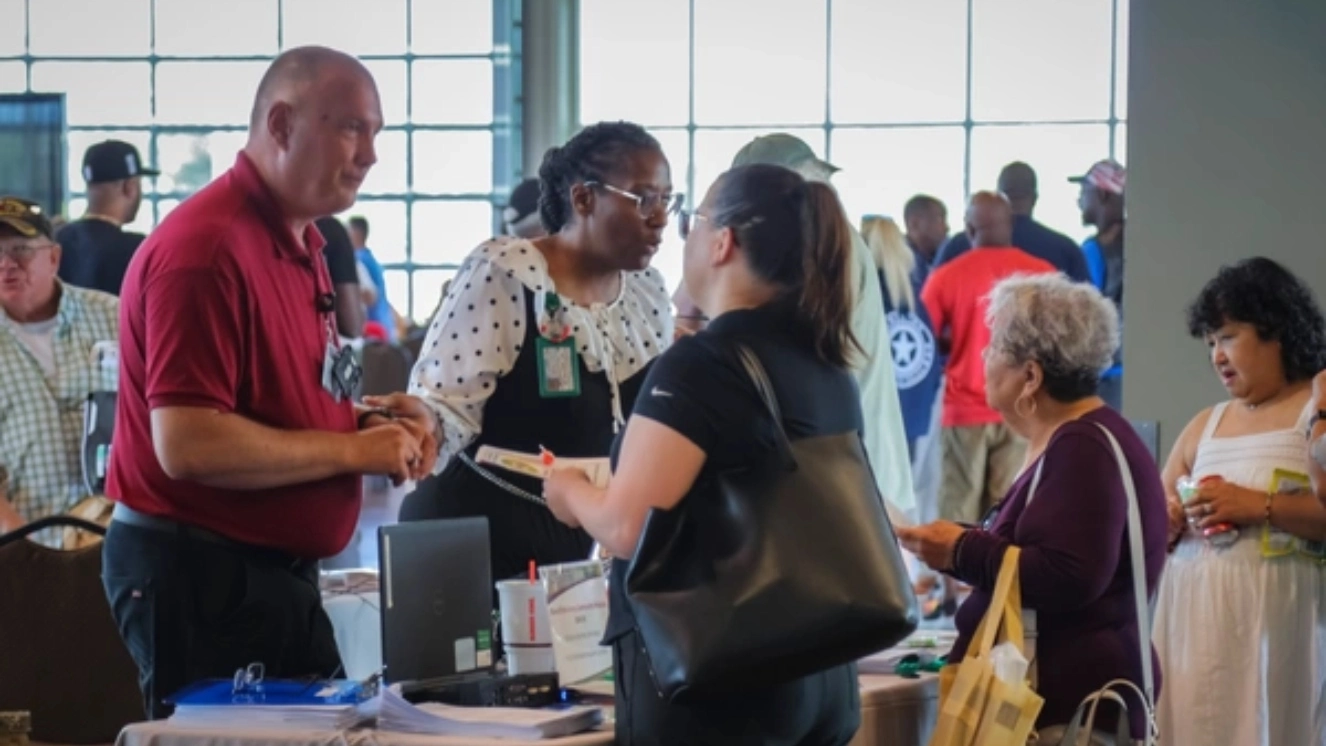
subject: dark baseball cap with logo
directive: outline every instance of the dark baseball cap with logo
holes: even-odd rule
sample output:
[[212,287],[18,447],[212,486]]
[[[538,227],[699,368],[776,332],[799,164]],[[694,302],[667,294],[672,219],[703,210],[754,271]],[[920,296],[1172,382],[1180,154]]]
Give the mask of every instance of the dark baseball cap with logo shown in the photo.
[[137,176],[155,176],[160,174],[158,170],[144,166],[140,153],[132,144],[118,140],[107,140],[90,146],[84,153],[82,174],[86,182],[90,184],[118,181]]
[[26,239],[40,236],[50,239],[54,237],[51,223],[44,210],[35,202],[11,196],[0,196],[0,223],[13,229]]

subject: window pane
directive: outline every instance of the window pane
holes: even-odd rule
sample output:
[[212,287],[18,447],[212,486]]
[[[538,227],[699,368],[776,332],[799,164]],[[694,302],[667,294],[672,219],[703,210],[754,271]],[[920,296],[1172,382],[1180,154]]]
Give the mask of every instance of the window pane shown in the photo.
[[402,54],[406,49],[405,0],[373,0],[371,11],[367,10],[363,0],[284,0],[283,7],[284,14],[283,42],[286,49],[314,43],[356,55],[375,54]]
[[[695,121],[707,124],[806,123],[823,122],[826,112],[826,3],[801,0],[706,0],[695,4],[694,32],[695,42]],[[777,19],[764,23],[755,19]]]
[[979,121],[1022,121],[1106,118],[1108,114],[1112,0],[999,0],[983,0],[973,3],[973,118]]
[[1114,159],[1126,167],[1128,165],[1127,152],[1127,130],[1128,128],[1126,123],[1120,123],[1115,126],[1114,143]]
[[832,111],[834,122],[961,122],[965,116],[967,0],[929,0],[921,4],[904,0],[868,0],[864,2],[839,2],[832,5],[831,63]]
[[832,134],[834,164],[843,169],[832,177],[851,222],[857,226],[864,214],[881,214],[895,217],[901,226],[903,205],[915,194],[928,194],[942,201],[948,208],[951,220],[962,211],[963,198],[964,134],[962,127],[949,127],[880,129],[869,130],[835,129]]
[[[7,55],[21,55],[25,50],[26,38],[26,0],[0,0],[0,16],[6,19],[5,23],[0,24],[0,49]],[[22,89],[21,84],[18,89],[7,87],[3,89],[9,91]],[[0,77],[0,84],[4,83],[4,79]]]
[[410,316],[421,324],[429,322],[442,297],[442,286],[455,276],[455,270],[416,270],[413,274],[413,304]]
[[[684,130],[651,130],[651,134],[659,141],[670,164],[674,191],[687,192],[687,204],[691,207],[697,205],[703,198],[703,193],[691,194],[687,181],[687,176],[690,165],[690,157],[688,133]],[[662,273],[670,288],[674,287],[681,277],[683,244],[676,227],[676,220],[674,216],[663,233],[664,239],[659,251],[653,258],[651,265]]]
[[411,50],[418,54],[445,54],[488,53],[492,50],[493,30],[493,9],[491,0],[412,0],[411,33]]
[[[145,162],[150,165],[151,161],[149,132],[137,131],[76,130],[68,132],[66,137],[68,160],[68,169],[67,184],[70,191],[77,192],[85,191],[86,185],[82,172],[83,154],[90,145],[110,139],[121,140],[137,147]],[[144,181],[145,190],[150,188],[150,178]]]
[[494,105],[493,98],[493,64],[487,60],[467,61],[414,61],[412,88],[412,114],[414,123],[481,124],[492,123]]
[[439,194],[486,194],[492,191],[493,148],[492,135],[488,132],[445,132],[417,131],[413,134],[413,187],[416,192]]
[[784,130],[766,129],[719,130],[697,130],[695,134],[694,169],[695,174],[694,189],[697,204],[719,175],[731,167],[732,159],[740,149],[756,137],[774,132],[784,132],[802,138],[821,158],[825,152],[825,131],[817,128]]
[[157,225],[176,207],[179,205],[179,201],[171,199],[163,199],[156,202],[157,220]]
[[66,92],[67,120],[69,125],[129,125],[149,124],[151,119],[150,80],[149,64],[145,62],[46,62],[34,64],[32,70],[32,89],[38,92]]
[[242,132],[213,132],[205,135],[193,134],[161,134],[157,139],[160,176],[156,180],[158,193],[192,194],[232,167],[238,152],[245,144],[246,134]]
[[30,4],[30,50],[33,55],[95,56],[146,55],[150,53],[150,31],[149,0],[98,0],[92,3],[85,0],[39,0]]
[[417,264],[459,264],[473,249],[493,235],[493,211],[491,203],[475,201],[416,201],[412,206],[411,241],[412,261]]
[[23,92],[26,88],[26,62],[2,62],[0,66],[0,91],[9,92]]
[[65,217],[69,220],[77,219],[86,213],[87,209],[87,199],[84,197],[75,197],[67,201]]
[[274,54],[277,50],[277,4],[267,0],[227,0],[223,2],[186,2],[179,0],[166,0],[155,4],[156,20],[155,42],[157,54],[187,56]]
[[384,283],[387,289],[387,295],[399,313],[409,316],[409,306],[408,302],[410,289],[409,273],[403,270],[384,270]]
[[1117,11],[1116,54],[1115,111],[1115,116],[1121,119],[1127,119],[1128,103],[1129,46],[1129,14],[1130,0],[1115,0]]
[[973,191],[994,188],[999,170],[1009,162],[1021,160],[1033,167],[1037,173],[1039,194],[1035,215],[1037,220],[1075,239],[1081,239],[1084,235],[1077,203],[1079,188],[1066,180],[1070,177],[1082,175],[1095,162],[1108,155],[1109,131],[1107,125],[1052,125],[1048,126],[1018,126],[976,127],[972,133],[971,187]]
[[162,62],[157,65],[156,82],[157,122],[164,124],[242,125],[248,123],[258,85],[269,64],[258,62]]
[[644,124],[685,125],[689,116],[688,66],[689,52],[689,10],[687,0],[657,0],[647,3],[632,3],[619,0],[580,0],[580,114],[582,122],[626,120]]
[[377,135],[374,143],[378,161],[370,170],[360,190],[363,194],[399,194],[407,191],[407,166],[408,160],[406,152],[407,134],[403,131],[383,131]]
[[406,64],[401,61],[390,61],[374,60],[363,62],[372,75],[377,86],[385,124],[389,126],[407,123],[406,106],[407,93],[406,78]]
[[360,200],[349,210],[339,216],[343,221],[352,216],[363,216],[369,223],[368,245],[377,260],[382,264],[401,263],[406,262],[406,210],[404,201]]

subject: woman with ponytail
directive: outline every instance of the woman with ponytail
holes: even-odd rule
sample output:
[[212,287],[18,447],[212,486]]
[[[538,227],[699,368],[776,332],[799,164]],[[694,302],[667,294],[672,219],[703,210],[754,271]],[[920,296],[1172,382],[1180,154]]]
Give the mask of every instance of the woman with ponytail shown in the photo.
[[616,121],[588,126],[565,144],[548,150],[540,169],[539,215],[549,235],[532,240],[507,236],[484,242],[464,261],[434,317],[411,377],[410,392],[372,401],[398,414],[425,414],[436,419],[440,445],[439,476],[423,481],[401,506],[401,521],[483,515],[489,522],[492,577],[497,580],[525,574],[531,559],[541,565],[588,558],[593,542],[585,532],[557,522],[542,503],[540,479],[479,461],[478,451],[483,445],[537,455],[545,448],[558,457],[604,458],[631,410],[650,363],[672,342],[669,293],[661,276],[648,265],[683,197],[673,191],[670,167],[657,141],[638,125]]
[[686,239],[684,273],[688,293],[711,320],[703,331],[679,340],[653,365],[618,447],[613,477],[606,489],[597,488],[576,471],[555,471],[545,483],[545,495],[554,514],[568,525],[582,527],[614,556],[608,640],[614,645],[617,744],[846,744],[860,725],[856,664],[841,665],[764,690],[739,692],[698,705],[671,704],[657,694],[624,590],[625,572],[651,508],[671,509],[690,495],[704,496],[703,484],[721,472],[764,465],[774,449],[771,418],[754,385],[732,352],[738,342],[752,350],[764,366],[781,408],[783,426],[792,440],[863,430],[860,400],[849,365],[860,352],[850,329],[851,229],[833,189],[778,166],[751,164],[721,175],[696,211],[682,214],[680,226]]

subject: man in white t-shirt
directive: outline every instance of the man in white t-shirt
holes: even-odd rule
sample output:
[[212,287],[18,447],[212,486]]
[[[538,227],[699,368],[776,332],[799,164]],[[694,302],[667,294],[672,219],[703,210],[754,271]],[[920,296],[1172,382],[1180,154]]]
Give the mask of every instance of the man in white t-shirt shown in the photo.
[[[115,379],[94,358],[94,348],[105,349],[118,339],[118,299],[106,293],[63,284],[56,278],[62,249],[53,239],[50,221],[38,204],[14,197],[0,197],[0,330],[0,434],[0,533],[5,533],[42,518],[63,513],[88,496],[80,464],[84,405],[91,392],[113,388]],[[59,545],[60,533],[49,529],[31,537],[47,544]]]
[[[891,342],[876,267],[869,249],[860,235],[853,229],[853,253],[852,290],[854,302],[851,324],[853,334],[865,352],[864,358],[853,368],[860,390],[865,423],[864,444],[880,490],[886,500],[894,523],[911,523],[915,504],[911,467],[891,351]],[[732,167],[761,163],[777,165],[796,171],[806,179],[827,183],[838,168],[818,158],[808,144],[792,135],[777,133],[756,138],[741,149],[734,158]]]

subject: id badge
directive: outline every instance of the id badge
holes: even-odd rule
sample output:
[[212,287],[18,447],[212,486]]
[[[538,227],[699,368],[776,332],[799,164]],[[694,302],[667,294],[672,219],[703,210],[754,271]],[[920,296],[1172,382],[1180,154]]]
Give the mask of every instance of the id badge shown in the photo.
[[321,382],[323,387],[333,398],[338,404],[341,400],[342,394],[336,375],[336,367],[338,355],[337,349],[332,345],[328,344],[325,348]]
[[575,338],[571,337],[560,342],[554,342],[540,336],[536,342],[540,395],[546,398],[579,396],[580,390],[578,357],[575,347]]

